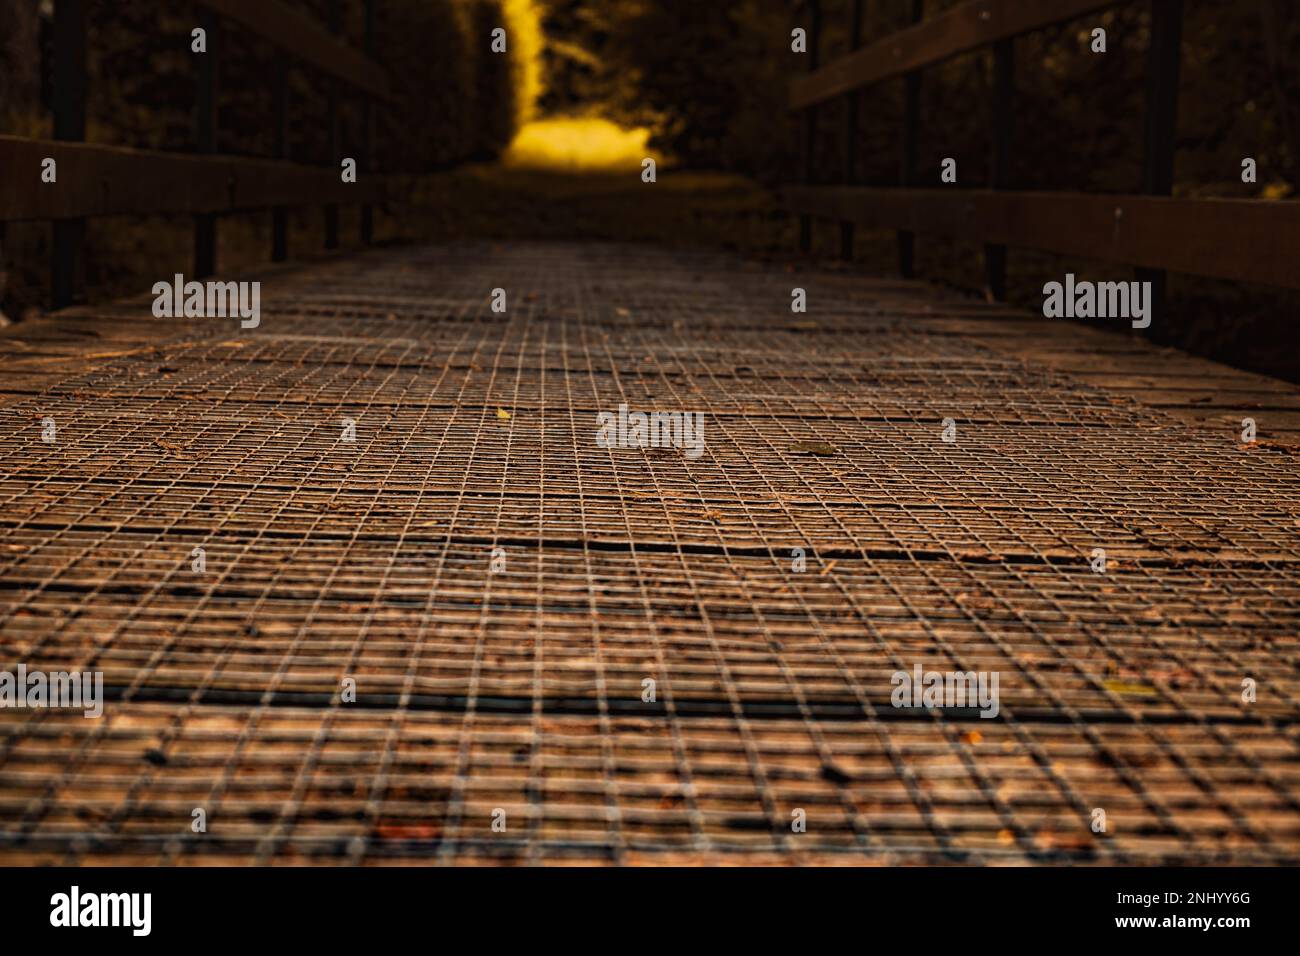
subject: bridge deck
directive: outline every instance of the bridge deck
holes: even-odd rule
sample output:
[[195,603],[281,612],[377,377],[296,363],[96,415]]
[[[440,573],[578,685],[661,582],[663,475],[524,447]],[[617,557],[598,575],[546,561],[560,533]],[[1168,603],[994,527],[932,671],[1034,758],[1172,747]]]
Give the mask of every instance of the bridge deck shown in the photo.
[[[62,710],[0,709],[0,862],[716,861],[771,862],[1300,862],[1300,394],[1294,388],[1113,335],[948,296],[923,284],[757,266],[721,256],[602,244],[470,244],[371,253],[267,274],[259,329],[228,320],[154,320],[144,301],[65,313],[0,335],[0,660],[45,670],[102,670],[109,700],[101,720]],[[703,453],[600,447],[597,414],[630,410],[703,412]],[[893,673],[997,672],[1000,712],[892,707]],[[1240,419],[1257,418],[1261,441],[1242,444]],[[808,314],[790,312],[794,285],[808,289]],[[507,289],[508,313],[490,311],[492,288]],[[1106,549],[1104,574],[1088,565],[1094,548]],[[344,678],[355,680],[356,702],[340,699]]]

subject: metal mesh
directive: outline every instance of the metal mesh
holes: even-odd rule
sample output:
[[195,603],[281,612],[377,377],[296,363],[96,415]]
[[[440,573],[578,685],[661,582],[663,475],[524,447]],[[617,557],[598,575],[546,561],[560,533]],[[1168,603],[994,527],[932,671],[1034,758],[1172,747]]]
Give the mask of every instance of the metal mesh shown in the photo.
[[[103,672],[111,701],[100,721],[63,711],[0,711],[0,860],[94,862],[589,860],[619,862],[1294,862],[1300,858],[1300,778],[1294,722],[1300,689],[1300,472],[1294,455],[1191,429],[1137,404],[997,354],[930,321],[980,311],[897,283],[790,274],[718,258],[610,245],[466,245],[366,256],[268,279],[260,329],[217,318],[169,328],[156,345],[99,361],[38,397],[0,409],[0,663]],[[999,672],[1000,715],[892,707],[891,673],[922,670]],[[597,413],[633,409],[704,413],[704,453],[599,447]],[[808,288],[810,312],[790,313],[790,287]],[[508,313],[490,311],[492,288],[508,290]],[[1088,567],[1095,547],[1107,550],[1107,574]],[[1242,678],[1258,681],[1258,700],[1242,702]],[[59,424],[55,444],[40,441],[45,417]],[[342,678],[356,680],[357,701],[339,699]],[[208,815],[207,833],[190,831],[194,807]],[[942,419],[956,420],[957,441],[940,441]],[[191,571],[193,548],[205,549],[206,572]],[[1107,832],[1092,831],[1094,808],[1106,810]]]

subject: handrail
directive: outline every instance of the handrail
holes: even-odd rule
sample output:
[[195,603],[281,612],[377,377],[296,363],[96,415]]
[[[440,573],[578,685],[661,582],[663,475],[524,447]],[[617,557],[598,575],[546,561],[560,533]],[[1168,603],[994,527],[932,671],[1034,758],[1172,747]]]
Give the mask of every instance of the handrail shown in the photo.
[[785,199],[792,210],[830,219],[843,219],[912,231],[1001,244],[1152,269],[1165,269],[1203,276],[1262,283],[1287,288],[1300,288],[1300,269],[1296,269],[1296,250],[1300,248],[1300,203],[1243,199],[1177,199],[1157,196],[975,190],[795,186],[785,189]]
[[[53,222],[51,306],[58,309],[74,302],[81,281],[85,218],[101,216],[169,213],[194,215],[194,275],[201,278],[216,271],[216,216],[237,210],[272,209],[272,258],[278,262],[288,256],[288,206],[323,204],[326,249],[338,246],[338,205],[361,202],[361,239],[372,241],[372,203],[383,199],[384,183],[370,168],[374,130],[372,101],[394,99],[394,86],[386,70],[373,59],[375,0],[365,0],[365,54],[340,40],[341,0],[330,0],[328,27],[276,0],[199,0],[198,24],[207,34],[207,44],[197,63],[199,76],[197,154],[125,149],[85,143],[87,0],[54,0],[54,139],[50,141],[0,136],[0,237],[5,221],[48,220]],[[273,77],[275,160],[262,160],[216,154],[219,59],[223,21],[232,22],[268,40],[281,51]],[[318,167],[289,162],[290,56],[327,74],[328,153]],[[339,83],[351,85],[362,98],[362,131],[355,153],[357,177],[344,183],[339,152]],[[54,160],[55,179],[43,179],[47,160]],[[189,46],[189,34],[175,40]]]
[[789,99],[790,109],[800,110],[894,77],[941,62],[959,54],[1115,5],[1125,0],[969,0],[959,6],[878,40],[792,81]]
[[[0,180],[0,221],[39,221],[123,215],[180,214],[209,215],[289,205],[383,201],[383,179],[368,176],[354,184],[343,184],[337,169],[271,160],[215,155],[199,155],[0,136],[0,164],[7,172]],[[57,163],[59,188],[32,187],[39,179],[43,161],[49,157]]]
[[394,97],[392,81],[384,67],[336,37],[314,19],[287,6],[280,0],[196,0],[203,6],[220,16],[239,24],[287,53],[360,90],[390,102]]
[[991,43],[996,70],[990,105],[993,134],[992,189],[970,190],[951,185],[925,189],[909,179],[916,158],[909,148],[919,123],[919,108],[914,101],[905,109],[900,187],[814,186],[807,165],[804,184],[785,189],[786,204],[806,222],[813,217],[898,228],[900,272],[910,277],[912,235],[927,232],[984,243],[988,291],[997,299],[1005,294],[1005,247],[1014,246],[1136,266],[1139,279],[1152,281],[1155,311],[1161,310],[1166,270],[1300,289],[1300,271],[1295,268],[1295,249],[1300,248],[1300,203],[1257,199],[1172,199],[1183,0],[1148,0],[1151,20],[1141,195],[1107,195],[1061,192],[1007,192],[1006,167],[1010,136],[1014,36],[1112,6],[1121,0],[971,0],[927,20],[921,18],[922,0],[912,0],[915,24],[791,82],[790,104],[812,118],[819,103],[890,77],[905,76],[914,86],[922,68]]

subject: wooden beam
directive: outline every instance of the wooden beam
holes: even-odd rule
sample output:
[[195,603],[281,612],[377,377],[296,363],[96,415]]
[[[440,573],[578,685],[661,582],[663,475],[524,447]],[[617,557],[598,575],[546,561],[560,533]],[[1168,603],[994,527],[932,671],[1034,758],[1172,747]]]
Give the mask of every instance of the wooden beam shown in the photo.
[[[991,124],[992,128],[989,185],[993,189],[1004,189],[1008,187],[1011,151],[1013,98],[1014,94],[1014,39],[1007,39],[996,42],[992,49]],[[993,300],[1003,301],[1006,296],[1006,245],[987,244],[985,248],[986,287]]]
[[1300,249],[1300,202],[1223,199],[1180,199],[1132,195],[1092,195],[1061,193],[790,186],[783,192],[792,211],[836,220],[851,218],[860,223],[1044,251],[1147,268],[1300,289],[1300,269],[1296,268],[1296,249]]
[[[358,164],[358,175],[368,177],[373,173],[374,161],[375,113],[371,97],[364,94],[362,98],[361,137],[360,160]],[[363,12],[364,24],[363,44],[366,55],[373,58],[375,50],[376,30],[376,7],[375,0],[364,0]],[[373,206],[364,203],[361,209],[360,228],[360,237],[363,244],[370,244],[373,240]]]
[[802,109],[887,79],[905,74],[995,42],[1068,20],[1114,5],[1124,0],[970,0],[943,13],[885,37],[792,82],[789,103],[791,109]]
[[[904,75],[903,127],[899,143],[900,149],[900,166],[899,185],[907,188],[914,184],[918,153],[922,75],[918,69]],[[901,229],[896,237],[900,275],[908,279],[915,275],[915,233]],[[910,0],[910,21],[915,24],[922,22],[924,17],[924,0]]]
[[[361,178],[357,184],[342,184],[337,169],[263,160],[136,150],[80,143],[65,143],[0,136],[0,207],[0,221],[36,221],[117,215],[174,214],[211,214],[265,208],[275,205],[312,205],[327,201],[342,204],[382,199],[382,181],[374,175]],[[46,156],[57,160],[58,182],[50,184],[40,182],[41,163]]]
[[[54,66],[53,99],[53,133],[55,140],[77,142],[85,140],[87,75],[86,66],[86,10],[84,0],[57,0],[54,9],[53,36]],[[75,213],[67,217],[57,217],[52,229],[51,307],[57,310],[73,304],[80,296],[84,281],[85,221]],[[58,168],[58,180],[66,183],[67,170]],[[42,184],[37,177],[31,184],[57,189],[57,184]]]
[[[854,182],[858,123],[859,97],[851,95],[845,98],[844,164],[843,173],[845,183]],[[862,40],[862,12],[863,0],[852,0],[850,12],[849,47],[851,51],[860,47]],[[852,259],[854,242],[854,224],[843,220],[840,224],[841,258],[847,261]]]
[[[1149,48],[1145,124],[1145,142],[1141,189],[1144,193],[1160,196],[1170,196],[1173,189],[1183,8],[1182,0],[1150,0],[1150,44]],[[1139,269],[1137,279],[1152,282],[1152,316],[1158,319],[1163,312],[1167,288],[1167,275],[1161,270]]]
[[329,33],[327,28],[314,19],[292,9],[280,0],[197,0],[216,14],[240,25],[275,45],[281,50],[362,91],[384,100],[394,100],[393,84],[386,70],[377,62]]
[[[805,184],[812,184],[816,178],[817,110],[809,109],[805,114],[804,143],[802,153],[802,166],[803,180]],[[806,38],[810,72],[814,72],[818,69],[821,29],[821,15],[820,0],[808,0],[807,7],[808,24]],[[811,250],[812,236],[812,220],[806,216],[800,218],[799,251],[806,253]]]
[[[290,154],[290,138],[291,130],[289,106],[290,92],[290,72],[288,62],[282,59],[275,63],[273,77],[274,127],[274,155],[277,160],[288,161]],[[271,258],[273,262],[282,262],[288,259],[288,210],[286,204],[278,203],[272,209],[272,245]]]
[[[199,23],[206,35],[206,52],[199,56],[199,85],[197,127],[197,152],[206,156],[218,152],[219,82],[219,63],[220,49],[219,24],[217,19],[209,10],[199,10]],[[215,274],[217,266],[217,217],[210,214],[201,214],[195,217],[194,262],[194,278],[204,278]]]
[[[335,78],[328,78],[327,83],[327,93],[326,154],[331,164],[337,167],[341,164],[340,145],[340,82]],[[324,248],[329,249],[339,248],[339,207],[335,204],[327,204],[324,208]],[[331,34],[337,35],[341,33],[342,25],[341,0],[328,0],[327,6],[328,18],[328,28]]]

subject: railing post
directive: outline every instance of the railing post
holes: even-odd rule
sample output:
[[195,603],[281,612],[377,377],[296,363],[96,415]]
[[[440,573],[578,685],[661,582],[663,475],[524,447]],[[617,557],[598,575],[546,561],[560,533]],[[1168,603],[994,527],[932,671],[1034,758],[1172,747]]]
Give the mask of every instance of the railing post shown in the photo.
[[[373,99],[367,92],[362,99],[362,120],[360,160],[360,175],[368,176],[372,173],[373,155],[374,122]],[[373,58],[375,43],[375,0],[365,0],[364,13],[364,49],[367,56]],[[373,239],[373,207],[367,202],[361,209],[361,242],[369,245]]]
[[[199,79],[197,133],[197,152],[201,154],[217,153],[218,118],[219,50],[219,20],[206,8],[200,8],[198,22],[206,36],[206,52],[199,56]],[[217,215],[204,213],[194,216],[194,273],[197,278],[213,275],[216,270],[217,232]]]
[[[854,178],[858,115],[860,96],[859,91],[851,91],[846,98],[844,174],[845,185],[851,185]],[[849,42],[850,50],[857,50],[861,44],[862,20],[862,0],[852,0]],[[854,224],[850,221],[842,221],[840,225],[841,258],[847,260],[852,259],[854,243]]]
[[[992,134],[989,185],[992,190],[1007,189],[1013,116],[1014,58],[1014,39],[1006,38],[993,45],[993,69],[991,103]],[[985,244],[986,285],[992,298],[1001,302],[1006,296],[1006,267],[1007,249],[1005,245]]]
[[[900,186],[905,187],[913,185],[918,156],[918,139],[920,111],[921,74],[919,70],[904,75],[903,132],[901,142],[900,167]],[[910,278],[914,276],[915,234],[901,229],[898,234],[899,267],[902,277]],[[919,23],[924,17],[924,0],[911,0],[911,23]]]
[[[336,77],[328,77],[327,82],[327,154],[337,175],[341,159],[339,152],[339,83]],[[324,209],[325,249],[336,249],[339,244],[339,207],[335,204],[327,204]],[[336,36],[340,34],[342,29],[340,0],[329,0],[327,9],[328,29]]]
[[[1183,0],[1151,0],[1145,131],[1145,146],[1142,180],[1142,192],[1152,195],[1171,196],[1173,182],[1183,7]],[[1151,297],[1149,303],[1149,316],[1153,321],[1163,313],[1168,275],[1164,270],[1138,268],[1137,280],[1151,282]]]
[[[274,81],[274,147],[275,157],[282,160],[289,159],[289,67],[285,54],[281,53],[277,58]],[[272,260],[276,262],[286,261],[288,255],[288,208],[283,206],[275,206],[272,210]]]
[[[53,138],[62,141],[84,141],[86,126],[86,13],[84,0],[57,0],[54,11],[53,34],[54,63],[53,104]],[[52,309],[60,309],[74,303],[80,294],[84,272],[85,218],[54,220],[51,295]]]
[[[817,128],[817,107],[811,106],[805,110],[805,137],[803,153],[803,182],[810,186],[815,180],[815,143]],[[809,22],[807,38],[809,66],[809,72],[815,71],[818,67],[819,42],[821,29],[821,13],[819,0],[808,0]],[[800,216],[800,232],[799,247],[801,252],[808,253],[811,249],[812,216],[805,214]]]

